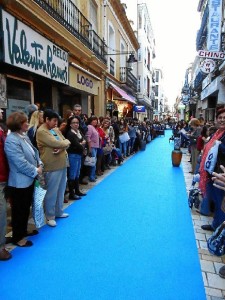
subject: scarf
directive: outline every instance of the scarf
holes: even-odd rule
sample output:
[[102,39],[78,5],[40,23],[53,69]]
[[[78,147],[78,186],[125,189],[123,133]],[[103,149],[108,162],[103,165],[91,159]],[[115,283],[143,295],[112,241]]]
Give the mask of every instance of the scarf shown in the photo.
[[218,129],[209,141],[205,146],[202,156],[199,170],[200,176],[200,178],[199,187],[204,197],[206,194],[206,186],[210,178],[208,172],[204,170],[204,167],[207,156],[209,151],[214,144],[216,140],[219,140],[223,135],[225,131],[220,129]]
[[82,140],[82,136],[79,130],[75,131],[76,130],[71,129],[71,132],[77,135],[78,139],[81,140]]

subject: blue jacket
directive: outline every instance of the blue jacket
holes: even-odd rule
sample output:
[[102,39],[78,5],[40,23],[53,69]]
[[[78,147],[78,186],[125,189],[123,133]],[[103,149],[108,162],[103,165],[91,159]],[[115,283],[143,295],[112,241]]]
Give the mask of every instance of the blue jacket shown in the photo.
[[[42,163],[39,157],[38,150],[33,146],[31,142],[27,136],[22,137],[16,133],[13,132],[8,135],[5,142],[5,147],[4,147],[6,155],[8,160],[10,172],[9,173],[8,186],[19,188],[24,188],[28,187],[33,184],[34,178],[38,175],[37,171],[37,167]],[[31,146],[34,151],[34,154],[30,148]]]

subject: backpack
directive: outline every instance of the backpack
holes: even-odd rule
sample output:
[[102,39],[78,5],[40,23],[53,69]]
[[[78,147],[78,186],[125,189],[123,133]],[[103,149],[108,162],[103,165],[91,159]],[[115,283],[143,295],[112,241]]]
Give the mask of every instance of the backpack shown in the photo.
[[225,220],[215,231],[211,237],[207,240],[207,244],[209,252],[217,256],[221,256],[225,254]]
[[200,202],[199,195],[200,197],[200,191],[199,189],[194,187],[195,186],[192,186],[189,192],[188,203],[190,208],[191,208],[192,210],[193,204],[195,208],[199,208]]

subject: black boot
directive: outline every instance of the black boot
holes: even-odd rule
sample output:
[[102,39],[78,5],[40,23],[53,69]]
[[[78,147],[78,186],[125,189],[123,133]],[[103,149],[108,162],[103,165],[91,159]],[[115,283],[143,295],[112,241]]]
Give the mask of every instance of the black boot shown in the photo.
[[69,196],[69,200],[78,200],[82,198],[74,193],[75,181],[73,180],[68,180]]
[[74,182],[75,192],[76,195],[81,196],[86,196],[86,193],[82,193],[79,189],[79,180],[77,177]]

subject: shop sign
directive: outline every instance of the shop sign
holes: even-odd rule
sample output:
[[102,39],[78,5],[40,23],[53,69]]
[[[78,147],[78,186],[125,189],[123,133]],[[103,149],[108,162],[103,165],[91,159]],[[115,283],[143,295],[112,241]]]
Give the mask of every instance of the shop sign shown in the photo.
[[4,61],[9,64],[32,72],[65,84],[68,84],[68,53],[39,34],[2,9],[2,23],[4,35]]
[[216,67],[215,61],[211,59],[206,59],[201,63],[200,68],[200,70],[204,73],[208,74],[214,71],[215,69],[215,65]]
[[77,76],[77,83],[90,88],[91,90],[93,87],[93,81],[90,79],[78,73]]
[[182,102],[185,106],[186,105],[188,104],[190,99],[189,96],[190,95],[183,95],[182,98]]
[[135,105],[134,108],[134,112],[136,112],[140,113],[145,112],[145,106],[137,105]]
[[225,57],[225,53],[223,52],[207,51],[203,50],[199,50],[198,52],[198,56],[201,57],[205,58],[220,59],[224,59]]
[[212,51],[220,51],[221,39],[221,25],[222,19],[221,21],[222,15],[222,0],[209,0],[208,2],[209,10],[209,14],[208,25],[207,30],[208,28],[207,41],[207,50]]
[[69,68],[69,85],[79,90],[81,90],[94,95],[98,95],[99,91],[100,81],[98,81],[93,77],[92,77],[72,66],[72,67]]

